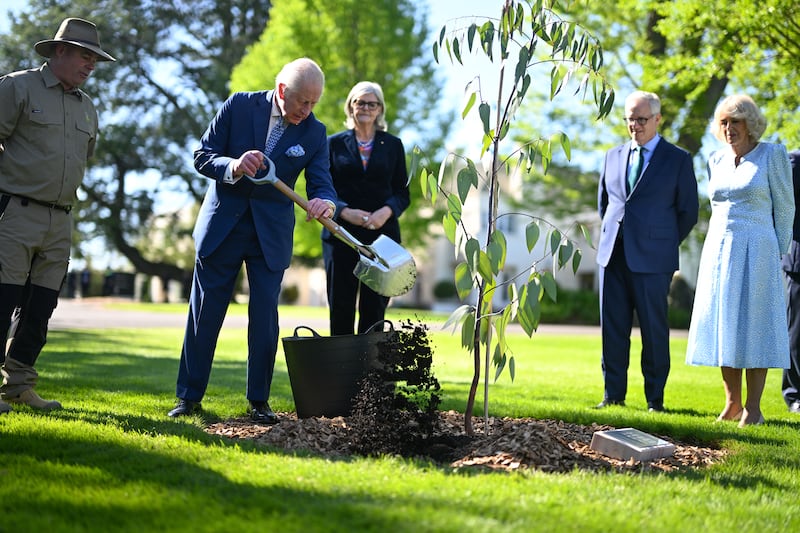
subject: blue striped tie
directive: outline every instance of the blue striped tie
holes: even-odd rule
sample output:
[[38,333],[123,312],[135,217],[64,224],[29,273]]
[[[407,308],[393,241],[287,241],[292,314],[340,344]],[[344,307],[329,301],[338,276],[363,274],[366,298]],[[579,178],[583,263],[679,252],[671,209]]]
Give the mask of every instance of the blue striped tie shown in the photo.
[[280,138],[284,132],[287,126],[285,120],[280,119],[275,125],[270,133],[266,143],[265,152],[268,156],[272,154],[272,152],[276,146]]

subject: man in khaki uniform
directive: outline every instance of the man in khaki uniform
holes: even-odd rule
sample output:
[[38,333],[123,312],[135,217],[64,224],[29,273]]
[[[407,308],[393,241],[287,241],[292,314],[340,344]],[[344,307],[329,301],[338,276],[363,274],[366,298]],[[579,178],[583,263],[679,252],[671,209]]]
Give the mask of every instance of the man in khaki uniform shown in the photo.
[[[60,402],[43,400],[33,391],[38,375],[33,366],[46,341],[48,322],[57,304],[58,294],[66,274],[69,260],[72,223],[70,212],[76,200],[76,192],[83,178],[88,158],[93,154],[98,128],[97,112],[89,96],[77,88],[89,78],[98,61],[116,61],[100,47],[97,29],[92,22],[69,17],[63,21],[53,39],[37,42],[34,49],[49,60],[39,68],[10,73],[0,78],[0,226],[0,341],[0,361],[5,359],[0,370],[3,380],[0,386],[0,414],[11,411],[10,403],[20,403],[44,410],[61,408]],[[20,308],[20,320],[6,351],[6,337],[15,308]]]

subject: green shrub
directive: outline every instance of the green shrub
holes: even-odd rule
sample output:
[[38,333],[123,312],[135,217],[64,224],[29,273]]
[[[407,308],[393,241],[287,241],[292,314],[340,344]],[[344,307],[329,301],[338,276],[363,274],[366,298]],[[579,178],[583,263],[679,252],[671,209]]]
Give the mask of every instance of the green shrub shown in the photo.
[[599,325],[600,321],[599,314],[599,296],[596,292],[589,290],[569,290],[558,288],[557,293],[557,302],[553,302],[549,297],[545,296],[541,303],[541,323],[568,324]]
[[433,295],[438,299],[453,299],[457,297],[457,290],[455,284],[452,280],[448,280],[444,279],[446,280],[441,280],[436,283],[433,288]]

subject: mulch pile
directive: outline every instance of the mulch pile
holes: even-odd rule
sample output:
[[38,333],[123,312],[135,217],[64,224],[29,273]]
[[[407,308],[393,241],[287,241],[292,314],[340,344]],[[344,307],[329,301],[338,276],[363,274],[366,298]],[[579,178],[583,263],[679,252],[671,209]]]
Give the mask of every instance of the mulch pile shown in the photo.
[[[454,469],[474,469],[510,471],[531,469],[545,472],[596,471],[636,472],[647,471],[674,471],[707,466],[721,461],[726,455],[725,450],[683,443],[662,435],[656,436],[674,444],[677,448],[672,456],[654,461],[624,461],[604,456],[590,449],[593,432],[614,429],[610,426],[595,424],[586,426],[553,420],[490,418],[488,435],[484,430],[483,417],[473,419],[475,436],[465,436],[463,429],[463,415],[454,411],[440,412],[437,427],[424,456],[415,456],[421,459],[428,459]],[[258,444],[293,452],[303,451],[331,458],[353,456],[352,445],[353,430],[346,417],[298,419],[294,413],[279,413],[280,423],[274,426],[258,425],[243,417],[212,424],[206,429],[207,433],[242,440],[251,440]]]

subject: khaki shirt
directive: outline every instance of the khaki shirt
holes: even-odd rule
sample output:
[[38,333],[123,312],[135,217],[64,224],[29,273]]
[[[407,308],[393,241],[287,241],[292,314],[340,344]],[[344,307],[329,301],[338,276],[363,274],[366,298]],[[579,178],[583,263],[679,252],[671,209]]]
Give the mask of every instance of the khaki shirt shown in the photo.
[[25,196],[36,200],[70,206],[76,202],[76,192],[82,181],[88,159],[93,154],[98,128],[97,112],[88,95],[78,89],[66,93],[46,62],[39,68],[11,73],[0,78],[0,171],[0,193]]

